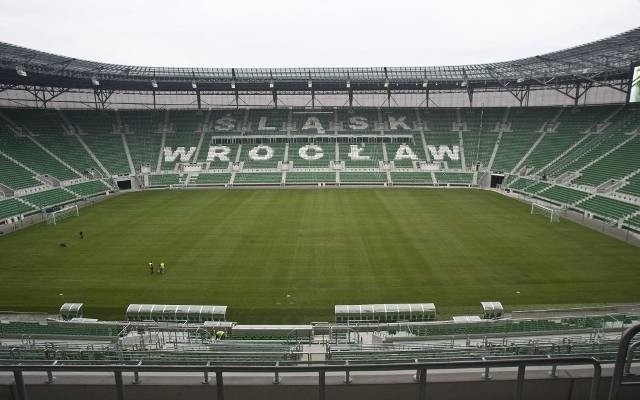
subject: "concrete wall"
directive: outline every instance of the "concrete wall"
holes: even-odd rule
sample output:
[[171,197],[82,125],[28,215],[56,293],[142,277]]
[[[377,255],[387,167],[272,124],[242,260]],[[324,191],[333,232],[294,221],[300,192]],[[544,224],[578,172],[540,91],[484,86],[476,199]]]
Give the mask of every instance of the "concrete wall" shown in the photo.
[[[480,380],[478,372],[447,373],[429,372],[426,398],[444,400],[472,399],[477,400],[513,400],[516,388],[515,371],[496,372],[490,381]],[[271,383],[272,376],[230,375],[225,380],[224,394],[226,400],[254,399],[283,400],[319,399],[319,389],[316,375],[282,375],[282,384],[276,385]],[[326,400],[339,400],[418,399],[418,385],[408,373],[386,375],[354,374],[352,384],[347,385],[342,382],[343,375],[327,375]],[[116,398],[116,392],[112,377],[108,374],[85,376],[80,374],[59,376],[53,384],[45,384],[45,374],[25,375],[29,400],[112,400]],[[202,384],[202,377],[190,374],[182,376],[160,375],[141,375],[141,384],[132,384],[132,375],[125,375],[125,398],[140,400],[183,400],[217,399],[214,375],[210,384]],[[550,378],[547,370],[529,371],[524,386],[524,399],[565,400],[579,400],[588,398],[591,382],[589,369],[575,372],[561,371],[559,378]],[[2,374],[0,378],[0,399],[17,400],[12,375]],[[622,391],[620,400],[640,399],[640,385],[633,390],[629,387]],[[599,399],[606,400],[610,381],[607,376],[600,383]]]

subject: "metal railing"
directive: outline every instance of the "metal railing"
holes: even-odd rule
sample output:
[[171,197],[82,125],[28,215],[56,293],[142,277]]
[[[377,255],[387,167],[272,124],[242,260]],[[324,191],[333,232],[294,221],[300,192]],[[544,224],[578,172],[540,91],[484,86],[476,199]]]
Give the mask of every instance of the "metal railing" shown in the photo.
[[140,363],[131,365],[113,364],[96,365],[92,364],[62,364],[55,362],[48,364],[31,364],[27,363],[8,365],[0,365],[0,371],[13,372],[18,400],[27,400],[28,396],[23,376],[23,372],[46,372],[49,382],[53,382],[53,372],[104,372],[113,373],[115,382],[115,391],[118,400],[125,400],[125,386],[123,380],[123,373],[134,373],[134,383],[140,383],[139,373],[165,373],[169,372],[182,373],[199,373],[204,375],[204,383],[209,383],[209,373],[215,373],[217,400],[224,400],[224,373],[265,373],[274,375],[274,385],[281,382],[283,373],[301,373],[318,374],[318,399],[325,400],[326,394],[326,374],[338,372],[345,374],[344,385],[352,382],[351,371],[416,371],[417,392],[416,396],[418,400],[425,400],[427,396],[427,371],[432,370],[483,369],[488,372],[490,368],[517,368],[516,389],[514,396],[517,400],[523,398],[526,367],[552,367],[553,372],[559,366],[568,366],[589,365],[593,366],[589,399],[596,400],[602,371],[599,361],[590,357],[550,357],[544,358],[432,362],[431,362],[423,363],[372,364],[351,364],[347,362],[337,365],[287,365],[279,362],[274,365],[195,365],[144,365]]
[[640,382],[623,381],[623,375],[630,372],[630,365],[632,358],[633,352],[636,347],[640,346],[640,342],[636,342],[632,346],[631,342],[636,334],[640,333],[640,324],[636,324],[626,329],[623,334],[619,345],[616,360],[609,393],[609,400],[617,400],[621,386],[640,385]]

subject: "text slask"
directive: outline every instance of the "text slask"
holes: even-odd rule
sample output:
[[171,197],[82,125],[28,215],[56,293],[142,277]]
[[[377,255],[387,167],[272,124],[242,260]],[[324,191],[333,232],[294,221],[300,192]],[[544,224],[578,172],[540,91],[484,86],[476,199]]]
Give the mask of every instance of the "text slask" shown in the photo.
[[[311,116],[306,118],[300,129],[303,131],[314,131],[320,134],[325,134],[327,129],[333,129],[329,122],[322,122],[319,117]],[[360,116],[353,116],[348,118],[346,122],[341,125],[345,128],[356,131],[369,129],[372,125],[366,117]],[[239,128],[238,120],[230,116],[225,116],[216,120],[212,128],[217,131],[231,131]],[[412,129],[406,120],[406,116],[387,116],[388,129],[393,130],[408,130]],[[276,131],[282,128],[278,126],[274,123],[271,123],[267,117],[262,116],[259,120],[257,128],[258,131]]]
[[[164,147],[164,162],[191,162],[195,153],[196,147],[177,147],[175,150],[171,147]],[[434,161],[441,161],[445,160],[445,156],[450,160],[459,160],[459,146],[455,145],[451,146],[445,145],[434,146],[428,144],[427,149]],[[213,145],[208,148],[206,162],[213,162],[218,161],[227,162],[231,160],[231,148],[224,145]],[[325,155],[322,147],[314,144],[308,144],[300,147],[297,151],[299,157],[304,160],[313,161],[322,159]],[[274,149],[270,146],[261,144],[253,147],[248,151],[248,155],[249,159],[258,161],[265,160],[271,160],[274,156]],[[393,156],[392,160],[418,160],[418,156],[409,145],[400,144]],[[353,161],[362,161],[369,160],[372,158],[367,153],[365,146],[355,145],[350,145],[347,156]]]

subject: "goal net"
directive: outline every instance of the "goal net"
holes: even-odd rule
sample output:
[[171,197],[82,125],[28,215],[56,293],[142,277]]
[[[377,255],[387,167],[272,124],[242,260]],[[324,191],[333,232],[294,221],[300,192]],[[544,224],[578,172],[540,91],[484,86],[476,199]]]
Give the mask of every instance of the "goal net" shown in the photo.
[[545,206],[540,204],[532,203],[531,212],[532,215],[541,215],[549,219],[549,222],[560,222],[560,210]]
[[47,214],[47,223],[55,225],[60,221],[69,217],[79,216],[79,210],[77,205],[72,205],[74,206],[69,206],[52,212]]

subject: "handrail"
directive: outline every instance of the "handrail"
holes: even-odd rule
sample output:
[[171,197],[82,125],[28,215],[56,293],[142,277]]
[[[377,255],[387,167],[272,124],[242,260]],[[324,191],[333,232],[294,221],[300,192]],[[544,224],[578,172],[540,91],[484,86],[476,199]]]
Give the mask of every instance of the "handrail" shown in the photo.
[[24,364],[0,365],[0,371],[9,371],[13,372],[19,400],[26,400],[26,388],[24,384],[23,372],[51,371],[64,372],[110,372],[114,374],[117,398],[123,400],[125,391],[122,376],[123,372],[135,373],[152,372],[203,373],[207,382],[209,372],[216,373],[217,399],[224,400],[223,373],[272,373],[279,378],[280,373],[317,373],[319,400],[325,400],[325,377],[327,372],[344,372],[348,378],[351,371],[399,371],[406,370],[417,371],[416,378],[418,385],[418,400],[424,400],[426,396],[427,370],[434,370],[503,368],[518,367],[515,399],[522,399],[526,367],[532,367],[566,365],[593,365],[593,372],[589,400],[596,400],[602,371],[600,363],[597,359],[590,357],[562,357],[546,358],[460,361],[449,361],[418,363],[374,364],[352,364],[348,362],[338,365],[283,365],[279,363],[272,365],[207,365],[151,365],[137,364],[133,365],[111,364],[98,365],[84,364],[68,365],[56,363],[46,364]]
[[618,350],[613,374],[610,387],[608,400],[617,400],[621,385],[623,384],[622,380],[623,376],[629,348],[631,341],[636,334],[640,333],[640,323],[629,327],[625,330],[621,338]]

